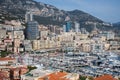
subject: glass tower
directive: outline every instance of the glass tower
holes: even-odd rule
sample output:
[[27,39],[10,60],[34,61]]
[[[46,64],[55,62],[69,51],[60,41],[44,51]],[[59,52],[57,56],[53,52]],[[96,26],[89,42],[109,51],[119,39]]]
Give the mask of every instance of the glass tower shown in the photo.
[[66,32],[69,32],[71,29],[71,22],[66,22]]
[[30,21],[27,23],[26,32],[26,38],[29,40],[35,40],[39,38],[39,34],[38,25],[39,25],[37,21]]

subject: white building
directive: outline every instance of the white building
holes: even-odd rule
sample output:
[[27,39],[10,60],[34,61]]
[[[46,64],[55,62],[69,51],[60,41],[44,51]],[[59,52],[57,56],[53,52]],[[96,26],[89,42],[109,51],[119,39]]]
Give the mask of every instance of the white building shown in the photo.
[[25,36],[24,37],[24,32],[20,30],[16,31],[14,31],[14,38],[17,38],[21,40],[24,40]]
[[76,22],[75,23],[75,32],[77,32],[78,34],[79,30],[80,24]]
[[25,20],[26,22],[33,21],[33,15],[31,11],[27,12],[26,12],[25,16]]
[[99,34],[101,36],[105,36],[107,40],[112,39],[116,38],[115,37],[115,33],[111,31],[105,31]]
[[24,40],[23,44],[24,42],[25,51],[32,51],[32,44],[30,40]]
[[33,70],[30,72],[21,76],[21,80],[39,80],[40,77],[43,77],[52,73],[54,72],[50,70],[38,69],[34,69],[36,70]]
[[94,53],[100,53],[104,52],[104,43],[97,41],[94,42],[96,43],[92,43],[91,46],[91,51]]

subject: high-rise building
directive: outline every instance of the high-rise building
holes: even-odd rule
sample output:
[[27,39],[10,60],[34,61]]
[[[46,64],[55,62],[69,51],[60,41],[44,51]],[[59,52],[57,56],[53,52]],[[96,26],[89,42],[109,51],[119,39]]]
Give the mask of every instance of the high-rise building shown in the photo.
[[67,22],[66,23],[66,32],[69,32],[71,29],[71,22],[69,21]]
[[80,27],[79,23],[75,22],[75,32],[79,32],[79,27]]
[[66,25],[63,25],[63,32],[66,32]]
[[81,28],[81,33],[84,34],[89,34],[89,33],[85,28]]
[[65,32],[69,32],[71,29],[71,20],[69,16],[66,16],[65,20],[66,24],[64,25],[63,26],[63,31]]
[[27,12],[26,11],[25,18],[25,22],[33,21],[33,15],[31,11]]
[[33,15],[31,11],[30,11],[28,12],[27,12],[25,16],[25,20],[27,24],[26,30],[25,34],[26,32],[26,38],[29,40],[35,40],[39,38],[39,31],[38,27],[39,25],[37,21],[33,21]]
[[39,32],[38,25],[39,25],[37,21],[30,21],[27,23],[26,32],[26,38],[29,40],[35,40],[39,38]]

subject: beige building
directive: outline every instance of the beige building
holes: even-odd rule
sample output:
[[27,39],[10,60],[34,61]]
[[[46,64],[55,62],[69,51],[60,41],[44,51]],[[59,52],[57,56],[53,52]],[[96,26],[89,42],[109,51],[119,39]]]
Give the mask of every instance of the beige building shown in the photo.
[[61,44],[62,51],[67,51],[65,50],[70,51],[71,51],[75,50],[74,41],[62,41]]
[[37,50],[40,49],[40,40],[33,40],[32,42],[32,46],[33,50]]
[[0,39],[2,39],[6,38],[6,30],[2,29],[0,29]]
[[87,43],[85,44],[81,44],[80,48],[82,52],[90,52],[91,50],[91,45]]
[[88,39],[88,34],[76,34],[75,36],[75,40],[84,40]]
[[49,31],[47,30],[43,30],[41,31],[40,32],[40,38],[42,39],[47,38]]
[[105,43],[104,45],[104,49],[107,50],[109,50],[110,46],[110,44],[109,43]]
[[21,41],[20,43],[20,39],[14,39],[14,53],[19,53],[19,49],[20,45]]
[[94,42],[96,41],[89,39],[85,39],[87,40],[79,40],[79,45],[84,44],[96,43]]
[[74,32],[63,32],[61,35],[61,41],[73,41],[73,36],[74,38],[75,34]]
[[19,21],[14,20],[8,21],[6,19],[5,24],[9,25],[20,26],[21,26],[21,22]]
[[0,50],[5,50],[6,49],[6,45],[4,44],[0,44]]
[[18,38],[14,39],[14,47],[20,47],[20,39],[16,39]]
[[46,48],[45,47],[45,41],[44,40],[40,40],[40,49]]
[[17,38],[21,40],[24,40],[25,36],[24,37],[24,32],[22,31],[14,31],[14,38]]
[[7,32],[7,37],[10,39],[12,39],[12,42],[14,37],[13,36],[13,32]]
[[45,40],[36,40],[32,41],[32,46],[33,50],[46,49],[48,49],[60,47],[60,42],[56,41],[55,42],[52,38],[51,40],[49,39]]
[[[100,37],[96,37],[92,39],[89,39],[88,34],[84,34],[72,32],[63,32],[62,34],[56,35],[54,33],[50,35],[48,35],[49,31],[43,31],[45,30],[41,31],[41,36],[43,37],[39,40],[33,40],[32,42],[32,46],[33,50],[46,49],[59,49],[57,48],[64,50],[62,51],[69,50],[67,51],[79,49],[84,52],[89,52],[93,50],[94,51],[97,47],[101,49],[108,50],[110,46],[106,41],[106,37],[102,36]],[[99,43],[96,43],[96,39],[98,42]]]

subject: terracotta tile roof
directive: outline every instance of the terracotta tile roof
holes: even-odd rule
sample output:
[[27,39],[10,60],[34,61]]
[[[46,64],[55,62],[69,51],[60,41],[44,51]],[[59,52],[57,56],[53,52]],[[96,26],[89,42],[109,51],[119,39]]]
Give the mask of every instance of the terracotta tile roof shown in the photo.
[[0,71],[0,80],[7,79],[9,78],[7,75],[8,72],[2,71]]
[[69,80],[64,77],[68,74],[65,72],[56,72],[51,74],[50,74],[39,79],[40,80],[45,80],[47,77],[47,80]]
[[13,39],[6,38],[3,40],[11,40]]
[[103,75],[101,76],[100,76],[94,79],[95,80],[118,80],[114,78],[110,75]]
[[11,68],[11,71],[16,71],[24,69],[29,69],[25,67],[18,67],[16,68]]
[[3,58],[0,58],[0,61],[4,61],[11,60],[15,60],[15,58],[12,58],[7,57]]
[[11,72],[12,71],[20,70],[20,68],[11,68]]
[[29,69],[26,67],[20,67],[20,69]]

